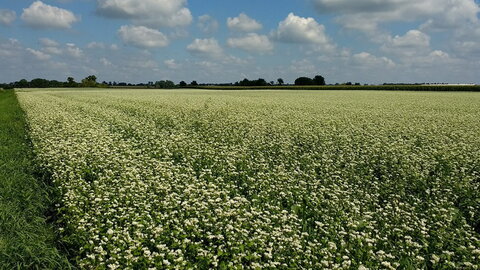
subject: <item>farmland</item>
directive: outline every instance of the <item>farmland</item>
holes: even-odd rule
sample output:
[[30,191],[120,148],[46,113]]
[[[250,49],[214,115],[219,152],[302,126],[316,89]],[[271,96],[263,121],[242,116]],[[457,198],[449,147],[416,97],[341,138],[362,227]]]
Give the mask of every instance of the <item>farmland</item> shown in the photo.
[[19,101],[27,116],[37,162],[50,177],[56,192],[57,229],[62,236],[63,244],[76,251],[73,262],[86,269],[209,268],[249,269],[266,268],[409,269],[422,268],[445,269],[457,268],[478,269],[480,262],[480,93],[465,93],[346,91],[318,91],[110,90],[58,90],[17,91]]

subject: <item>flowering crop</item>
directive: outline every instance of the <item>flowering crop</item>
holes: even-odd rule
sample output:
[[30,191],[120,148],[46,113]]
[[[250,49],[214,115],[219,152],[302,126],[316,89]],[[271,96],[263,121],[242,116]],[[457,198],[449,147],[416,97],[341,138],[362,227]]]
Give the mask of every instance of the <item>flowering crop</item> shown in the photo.
[[18,96],[29,120],[31,136],[39,162],[51,175],[60,199],[58,206],[59,224],[65,242],[74,243],[78,249],[76,261],[82,269],[204,269],[311,268],[352,269],[480,268],[480,93],[354,92],[312,91],[211,91],[101,90],[97,91],[43,91],[19,92]]

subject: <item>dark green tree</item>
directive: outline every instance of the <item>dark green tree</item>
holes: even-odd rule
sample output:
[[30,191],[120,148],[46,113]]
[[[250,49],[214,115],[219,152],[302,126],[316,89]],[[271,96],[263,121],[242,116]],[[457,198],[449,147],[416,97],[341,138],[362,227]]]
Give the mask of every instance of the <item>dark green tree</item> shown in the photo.
[[307,77],[300,77],[296,79],[294,83],[296,84],[294,85],[313,85],[314,83],[312,79]]
[[313,84],[316,85],[324,85],[326,84],[325,81],[324,77],[320,75],[318,75],[314,77],[313,80]]
[[15,87],[20,88],[25,88],[29,87],[29,84],[27,80],[25,79],[21,79],[21,80],[15,83]]
[[96,87],[97,85],[97,81],[96,83],[97,77],[95,75],[92,75],[88,76],[82,80],[82,87]]
[[284,80],[281,78],[279,78],[277,79],[278,85],[283,85],[284,84]]
[[39,78],[35,78],[37,79],[34,79],[29,83],[30,87],[35,88],[45,88],[49,87],[49,81],[45,79]]
[[175,83],[173,81],[167,80],[166,80],[165,84],[166,88],[175,88]]

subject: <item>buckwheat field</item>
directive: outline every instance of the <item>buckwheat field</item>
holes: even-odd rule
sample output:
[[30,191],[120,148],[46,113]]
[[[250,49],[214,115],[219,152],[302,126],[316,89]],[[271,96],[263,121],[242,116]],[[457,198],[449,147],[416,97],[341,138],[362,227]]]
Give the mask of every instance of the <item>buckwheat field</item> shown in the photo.
[[65,246],[75,251],[73,261],[84,269],[328,269],[480,269],[480,93],[462,93],[353,91],[307,91],[101,90],[70,91],[61,90],[16,92],[27,115],[37,161],[52,180],[57,192],[56,225]]

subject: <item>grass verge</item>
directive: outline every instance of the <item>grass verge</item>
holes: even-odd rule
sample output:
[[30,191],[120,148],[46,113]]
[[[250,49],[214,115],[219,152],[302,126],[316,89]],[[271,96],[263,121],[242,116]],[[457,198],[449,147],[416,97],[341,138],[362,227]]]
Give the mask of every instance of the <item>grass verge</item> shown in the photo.
[[0,90],[0,269],[68,269],[72,268],[65,256],[60,253],[56,247],[56,237],[52,226],[48,224],[46,214],[52,204],[50,196],[50,186],[36,177],[36,170],[33,161],[33,152],[27,136],[24,114],[20,107],[15,94],[14,90]]

